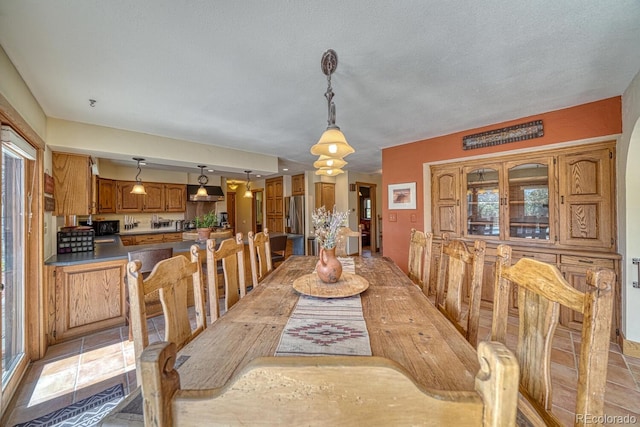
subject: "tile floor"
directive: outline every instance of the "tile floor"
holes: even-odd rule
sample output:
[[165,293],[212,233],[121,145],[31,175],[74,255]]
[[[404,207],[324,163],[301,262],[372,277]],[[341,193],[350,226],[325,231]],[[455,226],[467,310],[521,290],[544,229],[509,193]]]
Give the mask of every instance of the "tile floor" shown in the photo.
[[[135,368],[133,346],[128,340],[128,328],[120,327],[49,347],[45,358],[32,364],[27,373],[16,398],[9,408],[10,415],[5,425],[9,426],[35,418],[79,400],[115,384],[122,383],[127,393],[136,388]],[[566,425],[573,425],[573,409],[575,405],[575,385],[577,374],[577,356],[580,344],[580,334],[559,327],[556,335],[552,357],[552,370],[554,391],[553,400],[553,410]],[[605,414],[635,416],[640,424],[640,359],[621,355],[618,345],[612,344],[609,356]],[[161,316],[149,320],[150,341],[155,342],[163,336],[164,323]],[[491,323],[491,310],[483,306],[481,316],[480,337],[488,337]],[[509,334],[517,334],[517,320],[513,318]],[[509,335],[509,344],[515,343],[515,335]]]

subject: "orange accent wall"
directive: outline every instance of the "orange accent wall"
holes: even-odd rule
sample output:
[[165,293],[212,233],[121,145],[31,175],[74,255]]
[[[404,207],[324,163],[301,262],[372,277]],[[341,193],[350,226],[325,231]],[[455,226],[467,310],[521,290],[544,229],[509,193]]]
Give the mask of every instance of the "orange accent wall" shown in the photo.
[[[408,261],[408,244],[411,227],[424,231],[424,209],[430,209],[430,201],[423,200],[423,164],[444,160],[455,159],[493,153],[504,154],[512,150],[527,148],[617,134],[622,132],[621,96],[607,99],[491,125],[401,145],[382,150],[382,165],[383,205],[382,209],[383,239],[383,255],[390,257],[406,272]],[[468,150],[462,150],[462,138],[467,135],[493,130],[530,121],[542,119],[544,128],[544,137],[495,146]],[[406,182],[416,182],[417,197],[416,210],[389,210],[387,185]],[[396,221],[390,222],[390,214],[395,214]],[[415,221],[411,223],[413,213]]]

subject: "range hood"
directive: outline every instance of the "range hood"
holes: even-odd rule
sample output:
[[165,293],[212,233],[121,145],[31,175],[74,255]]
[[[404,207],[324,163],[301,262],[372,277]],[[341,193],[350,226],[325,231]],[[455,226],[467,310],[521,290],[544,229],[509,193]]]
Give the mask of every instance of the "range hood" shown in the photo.
[[224,200],[224,194],[220,186],[204,186],[207,190],[208,196],[204,197],[197,197],[196,194],[200,186],[198,185],[187,185],[187,200],[197,202],[207,202]]

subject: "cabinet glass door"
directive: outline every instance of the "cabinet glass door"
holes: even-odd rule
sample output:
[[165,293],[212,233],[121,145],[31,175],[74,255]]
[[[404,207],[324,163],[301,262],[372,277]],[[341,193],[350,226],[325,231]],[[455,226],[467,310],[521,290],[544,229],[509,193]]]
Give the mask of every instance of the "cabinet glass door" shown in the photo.
[[466,197],[467,211],[466,234],[470,236],[500,236],[500,212],[501,200],[499,188],[499,168],[482,167],[471,170],[466,173]]
[[549,177],[549,165],[545,163],[525,163],[527,164],[508,165],[508,216],[509,224],[508,228],[509,238],[522,238],[527,239],[550,240]]

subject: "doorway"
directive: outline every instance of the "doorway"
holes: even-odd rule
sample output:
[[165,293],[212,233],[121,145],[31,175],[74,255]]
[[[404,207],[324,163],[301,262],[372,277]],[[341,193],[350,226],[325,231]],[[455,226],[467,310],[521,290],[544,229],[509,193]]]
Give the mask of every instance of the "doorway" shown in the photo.
[[377,213],[376,204],[377,185],[372,183],[356,182],[356,190],[358,195],[357,212],[358,224],[363,226],[362,235],[362,239],[363,251],[369,251],[373,254],[378,251],[377,230]]
[[253,195],[252,210],[252,229],[254,233],[263,232],[264,216],[264,211],[263,206],[264,200],[263,189],[254,189],[256,190],[251,190]]

